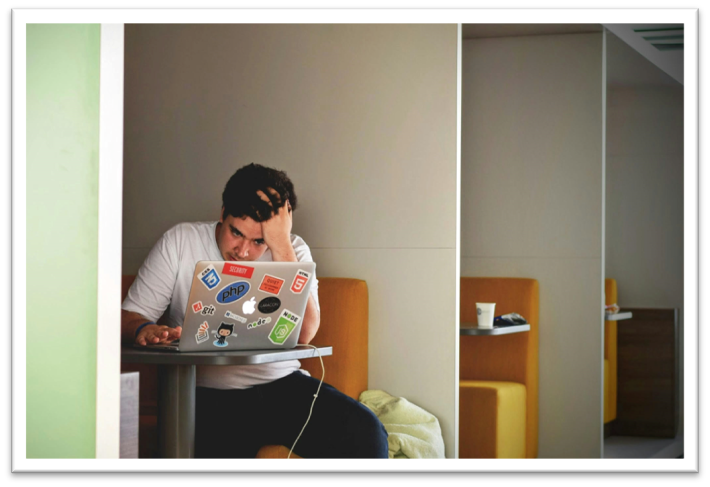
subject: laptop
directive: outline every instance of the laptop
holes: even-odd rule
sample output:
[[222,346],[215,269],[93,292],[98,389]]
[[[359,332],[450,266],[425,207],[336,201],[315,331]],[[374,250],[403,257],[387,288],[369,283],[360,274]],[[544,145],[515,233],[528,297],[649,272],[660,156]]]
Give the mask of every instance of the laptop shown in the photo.
[[171,343],[136,347],[182,352],[205,352],[270,349],[290,349],[296,347],[315,269],[315,262],[260,262],[198,261],[195,268],[180,340]]

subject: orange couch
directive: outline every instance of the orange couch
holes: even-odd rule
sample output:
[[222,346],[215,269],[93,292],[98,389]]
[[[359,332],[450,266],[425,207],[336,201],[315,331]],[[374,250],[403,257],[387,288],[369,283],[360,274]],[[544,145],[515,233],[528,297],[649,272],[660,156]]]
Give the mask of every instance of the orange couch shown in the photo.
[[[604,348],[604,424],[608,423],[617,418],[617,377],[618,373],[617,358],[617,321],[605,321]],[[617,284],[615,279],[605,279],[605,305],[618,304],[618,299]]]
[[524,316],[530,324],[531,331],[506,335],[490,336],[460,336],[460,353],[459,458],[537,458],[538,440],[538,345],[539,285],[535,279],[507,278],[481,278],[461,277],[461,292],[460,319],[462,323],[477,323],[476,302],[496,302],[495,314],[499,315],[516,312]]
[[[333,356],[322,357],[326,371],[325,381],[349,396],[357,400],[361,392],[368,389],[368,291],[366,281],[346,278],[319,278],[319,298],[321,309],[321,325],[311,344],[316,345],[327,345],[333,347]],[[124,364],[121,371],[140,371],[140,405],[139,458],[151,458],[157,456],[157,372],[155,366],[147,364]],[[289,450],[284,445],[264,446],[258,453],[257,458],[286,458]],[[322,374],[320,360],[316,357],[301,361],[303,369],[307,369],[313,377],[320,378]],[[122,299],[124,299],[135,276],[123,276],[122,289]]]

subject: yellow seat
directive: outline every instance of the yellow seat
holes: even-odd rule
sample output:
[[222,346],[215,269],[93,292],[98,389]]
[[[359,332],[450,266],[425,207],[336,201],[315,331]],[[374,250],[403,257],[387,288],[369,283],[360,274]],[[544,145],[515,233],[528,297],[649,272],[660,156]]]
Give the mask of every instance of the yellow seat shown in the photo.
[[[617,380],[618,375],[617,356],[617,321],[605,321],[604,350],[604,424],[608,423],[617,417]],[[617,284],[615,279],[605,279],[605,305],[618,304],[618,297]]]
[[495,315],[517,312],[526,318],[531,327],[529,332],[492,336],[461,336],[460,351],[459,458],[537,458],[538,440],[538,339],[539,285],[535,279],[509,278],[478,278],[462,277],[460,318],[463,323],[477,323],[476,302],[496,302]]
[[604,358],[604,370],[603,368],[604,376],[604,424],[616,418],[610,416],[611,408],[609,402],[609,398],[611,394],[610,390],[611,384],[609,360]]
[[526,448],[525,424],[526,420],[526,388],[522,384],[510,382],[486,381],[460,381],[460,401],[466,405],[466,414],[460,415],[460,437],[493,439],[493,441],[468,441],[460,442],[459,451],[459,458],[525,458]]

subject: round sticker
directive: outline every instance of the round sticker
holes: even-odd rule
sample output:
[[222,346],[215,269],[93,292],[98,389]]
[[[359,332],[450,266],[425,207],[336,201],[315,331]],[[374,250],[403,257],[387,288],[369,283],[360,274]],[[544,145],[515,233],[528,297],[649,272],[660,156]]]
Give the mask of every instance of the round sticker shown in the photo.
[[258,306],[259,311],[267,314],[272,313],[278,309],[281,305],[281,301],[276,297],[267,297],[260,302]]

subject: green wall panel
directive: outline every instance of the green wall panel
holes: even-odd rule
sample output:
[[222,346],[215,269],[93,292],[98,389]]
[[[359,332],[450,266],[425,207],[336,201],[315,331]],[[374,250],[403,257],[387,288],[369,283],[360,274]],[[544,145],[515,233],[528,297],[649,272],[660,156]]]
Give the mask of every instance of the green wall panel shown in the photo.
[[96,355],[98,215],[100,24],[32,24],[27,26],[27,140],[27,394],[27,451],[27,458],[94,458],[96,424]]

